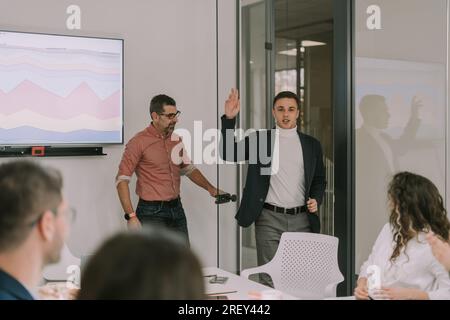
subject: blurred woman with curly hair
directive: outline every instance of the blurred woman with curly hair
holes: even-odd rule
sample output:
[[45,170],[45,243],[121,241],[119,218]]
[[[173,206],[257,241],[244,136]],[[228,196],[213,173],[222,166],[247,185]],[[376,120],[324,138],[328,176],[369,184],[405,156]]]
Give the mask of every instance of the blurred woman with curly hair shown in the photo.
[[[416,299],[420,300],[429,299],[450,299],[450,280],[449,275],[445,268],[436,260],[426,239],[427,233],[431,232],[443,239],[449,239],[450,225],[443,203],[443,199],[435,185],[425,177],[408,172],[400,172],[395,175],[389,185],[388,192],[389,206],[391,211],[389,222],[383,228],[378,236],[368,260],[362,265],[354,294],[357,299]],[[382,288],[377,290],[375,297],[370,296],[367,287],[368,274],[367,269],[372,266],[377,266],[380,271]]]

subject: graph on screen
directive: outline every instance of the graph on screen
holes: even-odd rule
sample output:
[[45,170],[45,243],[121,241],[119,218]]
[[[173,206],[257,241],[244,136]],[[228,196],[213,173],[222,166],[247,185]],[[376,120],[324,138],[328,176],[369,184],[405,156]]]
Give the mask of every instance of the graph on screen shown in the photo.
[[123,143],[123,41],[119,39],[94,38],[0,31],[0,145],[33,145]]

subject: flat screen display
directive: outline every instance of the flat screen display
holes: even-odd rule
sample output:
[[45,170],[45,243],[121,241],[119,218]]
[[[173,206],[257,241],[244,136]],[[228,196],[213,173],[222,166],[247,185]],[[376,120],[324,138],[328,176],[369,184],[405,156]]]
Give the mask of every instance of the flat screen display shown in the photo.
[[8,146],[19,145],[65,145],[118,144],[123,143],[123,39],[115,39],[57,35],[4,31],[0,31],[0,145]]

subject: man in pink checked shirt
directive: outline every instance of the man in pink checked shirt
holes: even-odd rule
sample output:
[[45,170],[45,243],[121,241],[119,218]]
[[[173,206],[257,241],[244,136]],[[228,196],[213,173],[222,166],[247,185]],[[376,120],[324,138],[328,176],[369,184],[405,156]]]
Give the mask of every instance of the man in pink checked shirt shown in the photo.
[[[180,150],[179,154],[175,153],[178,159],[173,159],[172,150],[183,141],[173,132],[180,113],[177,109],[175,100],[168,96],[162,94],[153,97],[150,103],[150,114],[153,122],[142,131],[136,134],[127,144],[121,161],[116,179],[116,185],[120,201],[124,210],[129,229],[139,229],[141,225],[152,224],[162,225],[182,234],[189,244],[189,239],[186,218],[180,197],[180,176],[185,175],[196,184],[209,192],[212,197],[216,196],[220,190],[213,186],[191,162],[187,155],[183,145],[178,146],[176,150]],[[129,182],[133,173],[137,175],[136,192],[139,197],[139,201],[135,212],[131,202],[129,186]]]

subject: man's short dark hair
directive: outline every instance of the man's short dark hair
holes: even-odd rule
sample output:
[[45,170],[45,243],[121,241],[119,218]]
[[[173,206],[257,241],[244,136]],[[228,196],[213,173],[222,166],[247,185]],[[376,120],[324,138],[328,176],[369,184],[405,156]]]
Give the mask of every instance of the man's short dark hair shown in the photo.
[[275,107],[275,103],[279,100],[285,98],[293,99],[296,101],[298,109],[300,105],[300,102],[298,96],[294,93],[290,91],[282,91],[276,95],[273,101],[273,108]]
[[176,106],[176,103],[174,99],[164,94],[160,94],[153,97],[150,103],[150,109],[149,107],[150,115],[154,112],[158,114],[160,114],[164,112],[164,106],[169,105]]
[[180,236],[165,228],[151,227],[144,231],[136,233],[122,233],[114,236],[104,243],[89,260],[83,272],[81,279],[81,289],[77,299],[84,300],[169,300],[191,300],[204,299],[205,291],[200,261],[194,253]]
[[55,211],[62,200],[62,178],[58,170],[43,167],[31,161],[12,161],[0,165],[0,252],[12,249],[22,244],[28,236],[32,229],[33,224],[39,218],[41,214],[47,210]]

